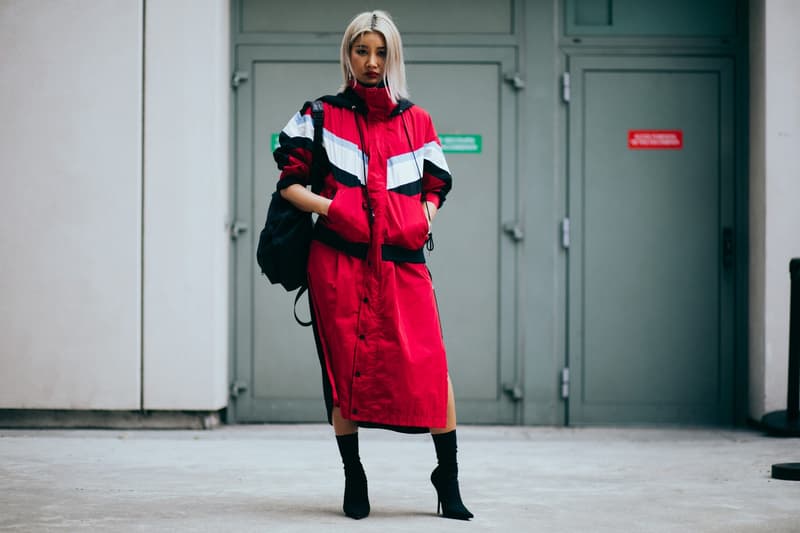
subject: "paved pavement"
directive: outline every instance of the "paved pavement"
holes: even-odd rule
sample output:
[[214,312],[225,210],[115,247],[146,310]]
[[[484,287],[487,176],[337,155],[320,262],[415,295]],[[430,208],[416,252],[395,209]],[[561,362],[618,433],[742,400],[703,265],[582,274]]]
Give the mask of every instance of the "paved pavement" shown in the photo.
[[477,518],[467,523],[435,517],[435,494],[427,478],[435,462],[431,437],[362,429],[361,454],[369,478],[372,515],[356,522],[341,514],[343,475],[331,429],[323,425],[267,425],[263,426],[225,426],[211,431],[99,430],[0,430],[0,531],[184,531],[353,532],[366,531],[463,532],[467,531],[566,532],[800,532],[800,483],[770,479],[772,463],[800,462],[800,440],[768,438],[756,432],[700,429],[575,429],[466,426],[459,428],[462,495]]

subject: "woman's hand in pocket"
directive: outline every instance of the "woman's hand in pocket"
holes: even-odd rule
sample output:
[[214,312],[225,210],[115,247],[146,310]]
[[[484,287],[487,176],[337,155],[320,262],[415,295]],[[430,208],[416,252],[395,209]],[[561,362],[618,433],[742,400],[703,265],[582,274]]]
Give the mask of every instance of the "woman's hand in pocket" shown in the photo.
[[297,208],[303,211],[317,213],[326,217],[332,200],[312,192],[305,187],[299,184],[293,184],[288,187],[281,190],[281,196],[293,204]]

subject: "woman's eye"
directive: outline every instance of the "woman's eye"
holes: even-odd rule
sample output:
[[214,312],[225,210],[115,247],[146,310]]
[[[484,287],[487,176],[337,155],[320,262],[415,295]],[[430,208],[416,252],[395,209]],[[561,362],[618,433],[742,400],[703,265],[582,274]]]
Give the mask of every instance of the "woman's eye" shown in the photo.
[[357,49],[356,52],[357,55],[362,56],[367,55],[367,51],[363,49]]
[[381,50],[379,51],[378,52],[378,56],[384,58],[385,58],[387,54],[385,50]]

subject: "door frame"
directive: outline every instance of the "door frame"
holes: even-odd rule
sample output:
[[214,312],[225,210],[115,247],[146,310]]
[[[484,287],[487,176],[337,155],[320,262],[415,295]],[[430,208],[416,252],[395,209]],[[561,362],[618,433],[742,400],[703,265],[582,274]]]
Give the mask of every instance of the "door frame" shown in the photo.
[[[720,92],[720,110],[728,109],[720,114],[720,130],[730,132],[720,139],[720,178],[728,187],[720,186],[720,217],[717,234],[722,235],[722,227],[732,227],[735,236],[740,233],[735,204],[738,177],[735,147],[741,134],[735,127],[738,115],[735,103],[736,81],[734,74],[734,57],[712,55],[688,57],[666,53],[656,55],[648,54],[629,54],[611,51],[592,53],[586,51],[564,54],[563,59],[569,78],[571,98],[565,108],[565,211],[570,223],[570,245],[566,253],[565,296],[566,305],[565,368],[569,369],[570,393],[565,402],[565,425],[575,425],[575,397],[582,393],[582,351],[584,326],[582,305],[576,305],[583,290],[581,270],[583,264],[582,239],[583,212],[577,207],[582,204],[584,191],[580,183],[583,179],[583,154],[582,141],[576,121],[583,114],[582,79],[578,73],[594,67],[637,71],[674,69],[677,64],[682,71],[717,72],[721,79],[720,85],[730,90]],[[719,372],[718,424],[733,424],[737,395],[736,371],[738,364],[735,346],[736,296],[736,268],[738,254],[734,254],[734,268],[726,269],[720,265]],[[580,425],[594,423],[583,421]]]

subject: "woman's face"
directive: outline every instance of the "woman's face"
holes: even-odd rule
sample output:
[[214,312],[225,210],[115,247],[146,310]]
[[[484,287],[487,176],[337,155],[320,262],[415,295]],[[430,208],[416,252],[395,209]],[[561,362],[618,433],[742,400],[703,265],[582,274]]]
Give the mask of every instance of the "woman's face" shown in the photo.
[[383,78],[385,69],[386,49],[385,39],[380,33],[374,32],[364,32],[354,42],[350,50],[350,61],[353,73],[357,81],[366,86],[374,86],[380,82]]

